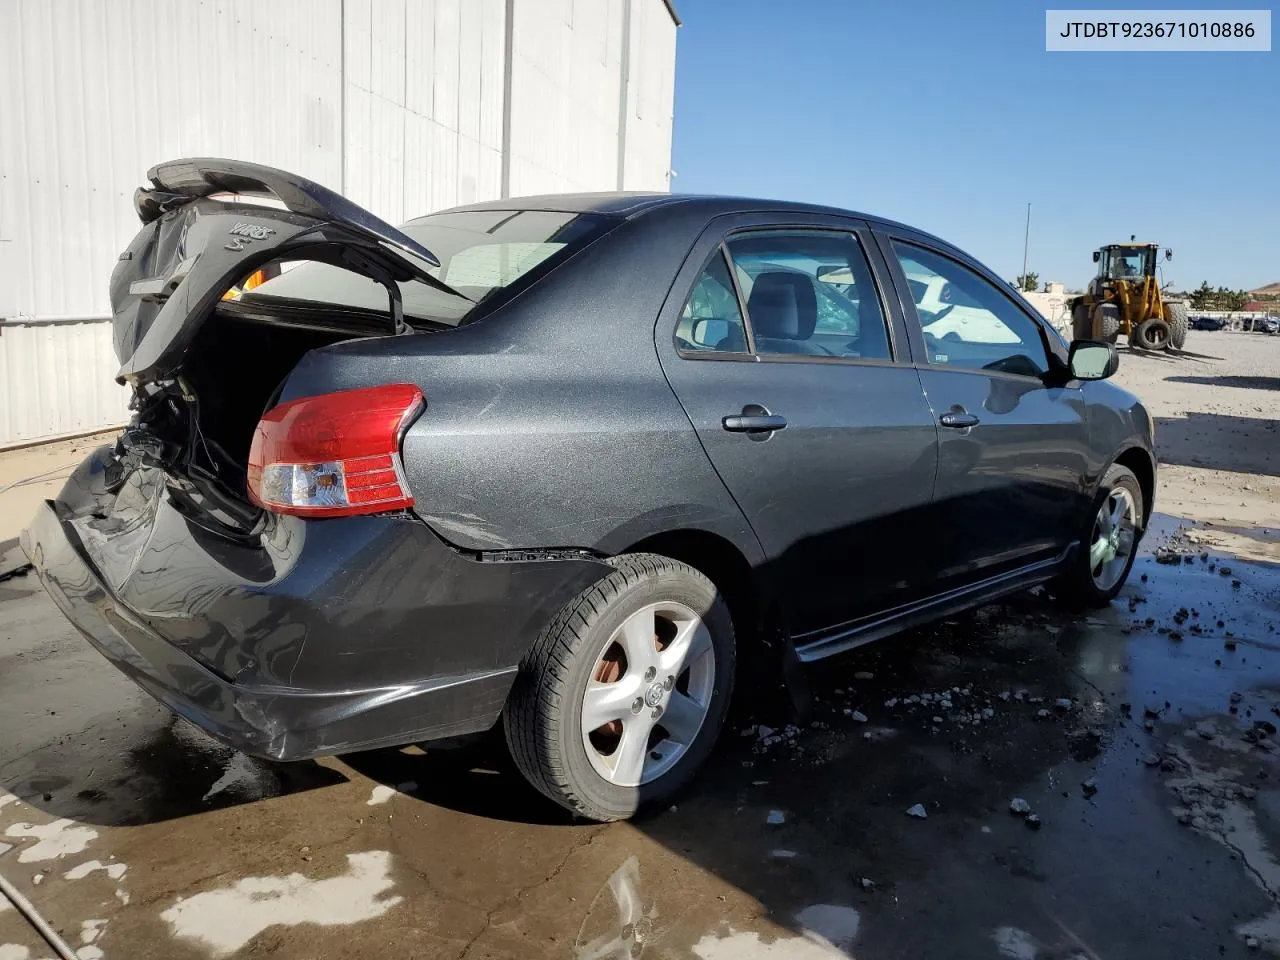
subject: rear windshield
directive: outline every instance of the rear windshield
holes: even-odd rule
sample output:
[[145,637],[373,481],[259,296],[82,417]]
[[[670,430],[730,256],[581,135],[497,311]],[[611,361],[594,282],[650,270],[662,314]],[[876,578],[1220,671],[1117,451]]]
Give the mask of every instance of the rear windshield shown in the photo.
[[[427,270],[467,299],[415,282],[400,283],[405,319],[457,325],[487,297],[528,284],[608,230],[614,221],[599,215],[537,210],[477,210],[435,214],[405,223],[400,229],[436,255],[441,267]],[[328,264],[301,262],[245,294],[243,300],[278,299],[314,301],[382,311],[388,308],[387,291],[375,281]]]

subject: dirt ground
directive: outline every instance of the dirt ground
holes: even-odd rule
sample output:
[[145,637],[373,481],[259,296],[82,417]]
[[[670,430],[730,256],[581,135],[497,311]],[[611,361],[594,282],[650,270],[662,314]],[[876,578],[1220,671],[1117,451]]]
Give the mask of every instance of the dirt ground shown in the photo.
[[[1280,953],[1280,640],[1280,337],[1193,331],[1184,357],[1124,355],[1118,381],[1143,396],[1156,418],[1161,464],[1156,519],[1125,593],[1106,611],[1072,618],[1033,593],[865,648],[811,672],[815,709],[800,721],[780,692],[743,702],[704,776],[671,810],[634,823],[602,826],[572,822],[522,784],[494,737],[290,765],[261,764],[220,747],[116,675],[68,626],[31,576],[0,580],[0,870],[87,960],[275,958],[637,958],[718,960],[1204,958]],[[70,466],[83,452],[39,455],[20,468],[0,454],[0,576],[16,562],[12,542],[38,482],[11,488],[14,480]],[[53,952],[0,897],[0,960],[41,960]],[[1009,812],[1014,799],[1025,801],[1039,823]]]
[[1124,353],[1116,381],[1140,396],[1156,420],[1156,439],[1161,467],[1156,505],[1160,511],[1205,525],[1195,536],[1204,543],[1230,544],[1243,555],[1280,562],[1280,436],[1280,337],[1240,333],[1191,331],[1184,355]]

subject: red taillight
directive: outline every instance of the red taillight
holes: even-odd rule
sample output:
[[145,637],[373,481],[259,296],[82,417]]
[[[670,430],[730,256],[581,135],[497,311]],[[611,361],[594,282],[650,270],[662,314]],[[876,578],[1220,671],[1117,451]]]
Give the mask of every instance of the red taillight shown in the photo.
[[268,410],[259,422],[252,441],[247,474],[249,496],[255,503],[274,513],[330,517],[374,513],[410,507],[414,501],[404,478],[398,447],[405,428],[424,405],[423,393],[414,385],[396,384],[355,389],[292,400]]

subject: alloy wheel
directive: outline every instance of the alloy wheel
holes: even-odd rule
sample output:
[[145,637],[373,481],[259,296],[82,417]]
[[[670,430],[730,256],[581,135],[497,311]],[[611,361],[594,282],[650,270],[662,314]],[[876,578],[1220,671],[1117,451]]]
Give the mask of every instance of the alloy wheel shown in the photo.
[[1137,523],[1135,502],[1129,491],[1122,487],[1115,487],[1103,502],[1095,519],[1089,552],[1090,570],[1095,586],[1102,591],[1110,590],[1123,576],[1135,545]]
[[660,602],[645,606],[628,617],[603,646],[583,696],[581,718],[583,746],[596,773],[614,785],[635,787],[652,781],[669,771],[694,742],[706,718],[715,685],[715,655],[709,629],[691,608],[676,602]]

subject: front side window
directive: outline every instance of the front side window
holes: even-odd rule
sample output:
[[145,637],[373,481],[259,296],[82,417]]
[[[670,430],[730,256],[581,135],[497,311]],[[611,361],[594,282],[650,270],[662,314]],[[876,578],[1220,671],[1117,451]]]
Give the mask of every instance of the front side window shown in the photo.
[[743,320],[736,292],[722,252],[718,251],[699,276],[682,311],[676,332],[677,344],[682,351],[694,353],[702,352],[745,353],[747,349]]
[[867,262],[854,234],[816,231],[781,231],[749,234],[732,238],[727,245],[742,293],[757,352],[762,355],[779,354],[890,360],[891,353],[883,314]]
[[1038,377],[1048,370],[1048,358],[1040,326],[1013,303],[998,287],[967,267],[931,251],[895,240],[892,245],[906,278],[924,336],[928,363]]

